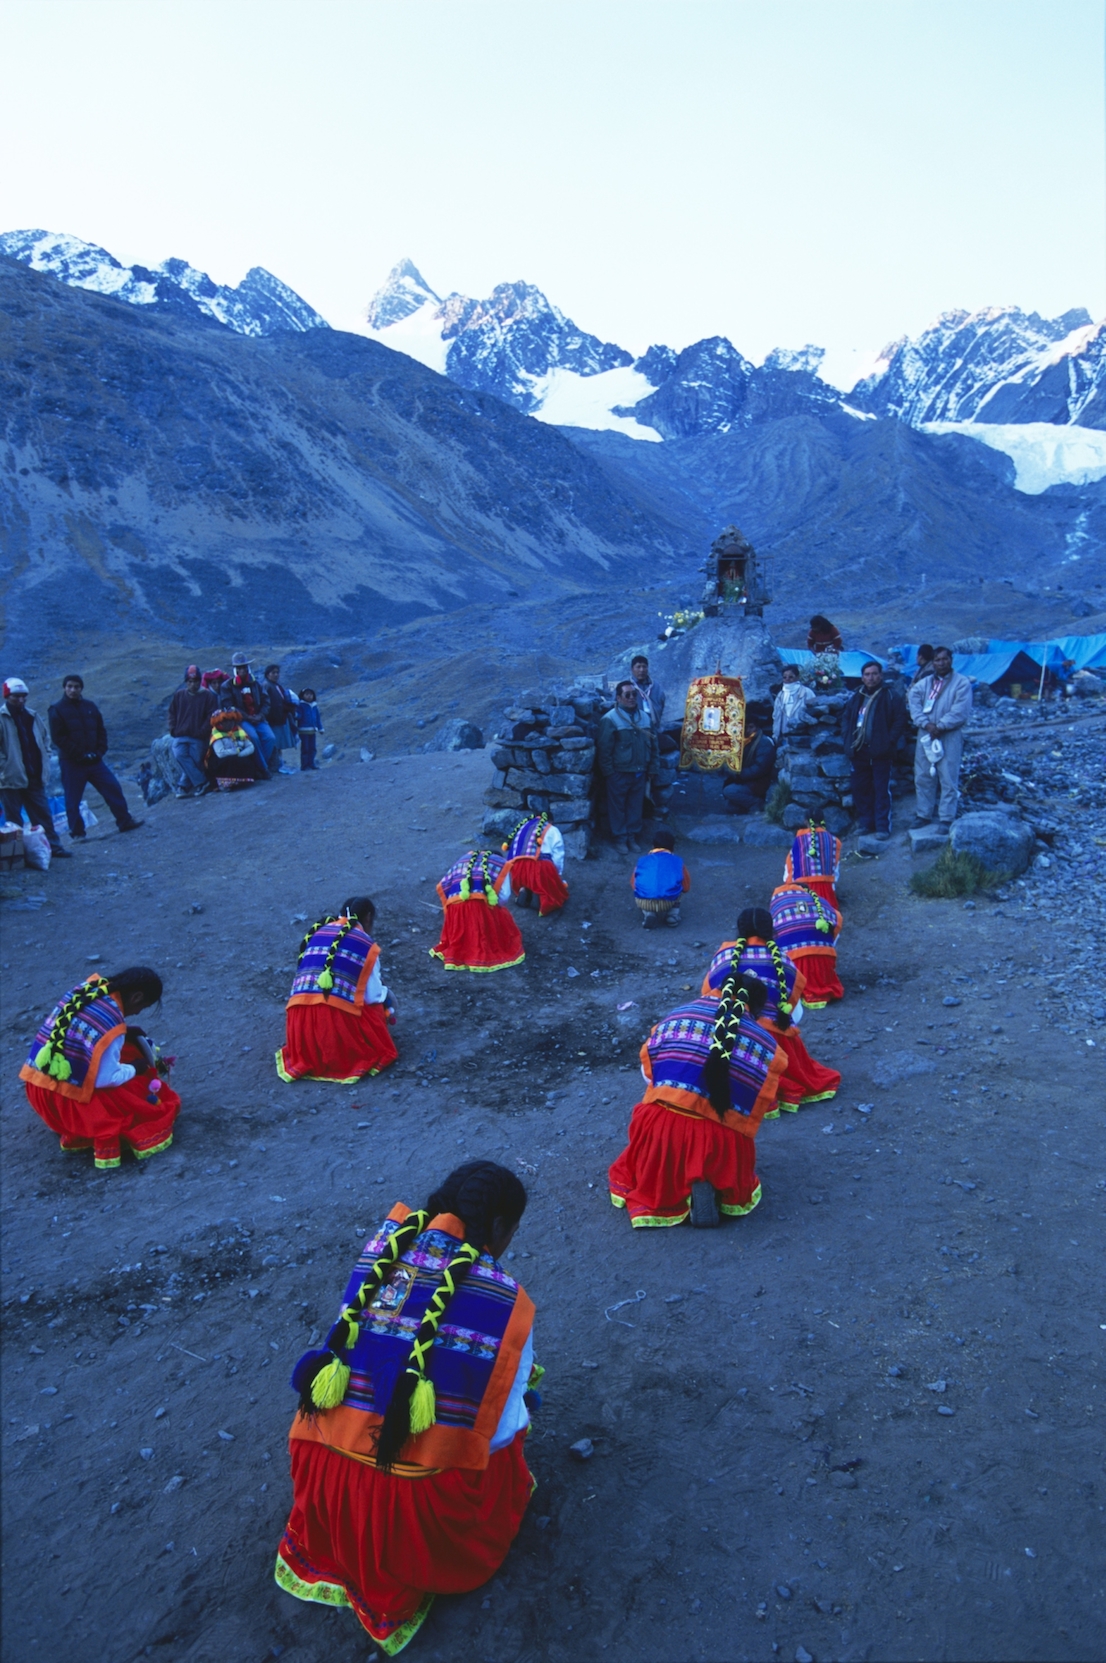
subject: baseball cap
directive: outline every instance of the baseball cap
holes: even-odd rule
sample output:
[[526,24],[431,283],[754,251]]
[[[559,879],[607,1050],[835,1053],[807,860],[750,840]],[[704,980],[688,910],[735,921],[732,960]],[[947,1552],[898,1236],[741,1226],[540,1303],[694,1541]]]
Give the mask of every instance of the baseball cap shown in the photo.
[[28,694],[29,690],[28,686],[21,678],[15,677],[8,677],[3,684],[3,691],[5,698],[10,694]]

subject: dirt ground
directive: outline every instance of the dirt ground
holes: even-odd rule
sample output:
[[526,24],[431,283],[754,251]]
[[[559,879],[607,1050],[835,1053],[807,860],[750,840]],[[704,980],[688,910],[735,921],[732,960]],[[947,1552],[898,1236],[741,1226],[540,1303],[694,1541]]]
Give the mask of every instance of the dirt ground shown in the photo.
[[[445,973],[427,957],[439,915],[433,885],[476,826],[488,759],[481,752],[339,766],[203,802],[161,802],[127,838],[101,823],[72,861],[23,877],[3,907],[4,1655],[15,1662],[124,1663],[144,1657],[193,1663],[353,1663],[374,1653],[352,1615],[301,1604],[276,1589],[271,1568],[290,1497],[286,1448],[294,1360],[328,1326],[360,1243],[396,1199],[418,1204],[453,1163],[480,1153],[518,1167],[532,1195],[510,1264],[537,1302],[536,1350],[548,1373],[528,1452],[539,1489],[503,1571],[481,1592],[438,1601],[410,1656],[508,1663],[586,1659],[1095,1659],[1103,1651],[1106,1479],[1103,1468],[1101,1210],[1106,1174],[1101,1048],[1057,1029],[1027,970],[1063,946],[1015,904],[923,902],[905,892],[910,857],[897,841],[879,861],[849,860],[842,882],[844,1003],[803,1023],[812,1052],[845,1073],[839,1099],[765,1125],[757,1142],[762,1206],[716,1231],[634,1231],[609,1202],[604,1179],[638,1095],[636,1052],[652,1018],[687,997],[742,903],[765,899],[783,864],[779,851],[685,843],[694,882],[679,930],[644,933],[628,897],[628,863],[609,852],[569,868],[570,904],[552,921],[522,913],[526,965],[489,978]],[[149,1029],[171,1054],[184,1103],[171,1151],[97,1176],[88,1155],[66,1155],[26,1105],[16,1075],[33,1029],[59,992],[93,967],[140,961],[163,969],[167,994]],[[272,1063],[303,920],[364,889],[377,896],[384,970],[399,1005],[399,1065],[356,1088],[281,1084]],[[596,1442],[586,1464],[567,1453],[581,1436]]]

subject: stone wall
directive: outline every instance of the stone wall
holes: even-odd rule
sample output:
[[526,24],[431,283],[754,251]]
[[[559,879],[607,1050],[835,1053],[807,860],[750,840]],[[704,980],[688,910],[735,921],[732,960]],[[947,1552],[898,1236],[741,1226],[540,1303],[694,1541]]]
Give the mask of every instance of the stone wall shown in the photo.
[[564,835],[567,855],[581,860],[586,857],[595,829],[594,775],[596,732],[600,718],[613,704],[601,684],[575,684],[543,695],[535,690],[524,691],[505,711],[494,738],[492,785],[485,791],[486,810],[481,830],[488,837],[507,837],[524,813],[546,812]]

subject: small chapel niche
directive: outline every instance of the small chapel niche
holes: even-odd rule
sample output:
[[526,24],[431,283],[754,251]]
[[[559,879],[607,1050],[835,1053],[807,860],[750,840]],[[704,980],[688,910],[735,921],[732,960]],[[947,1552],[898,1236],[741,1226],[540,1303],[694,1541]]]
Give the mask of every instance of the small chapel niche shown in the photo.
[[703,599],[704,612],[709,616],[716,616],[728,605],[740,606],[747,616],[762,616],[764,607],[770,600],[753,546],[736,525],[725,528],[712,543],[707,563],[707,583]]

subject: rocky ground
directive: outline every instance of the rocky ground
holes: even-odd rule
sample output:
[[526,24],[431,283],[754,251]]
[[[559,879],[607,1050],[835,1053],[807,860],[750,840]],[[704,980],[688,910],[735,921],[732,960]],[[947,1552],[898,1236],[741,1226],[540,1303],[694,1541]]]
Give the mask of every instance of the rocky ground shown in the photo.
[[[757,1147],[765,1199],[755,1214],[715,1231],[634,1232],[608,1202],[604,1178],[638,1094],[636,1051],[652,1018],[689,995],[741,903],[764,899],[780,873],[780,850],[686,842],[693,883],[680,930],[644,933],[628,898],[627,863],[609,853],[569,868],[569,908],[551,921],[522,914],[526,965],[494,977],[447,976],[427,958],[437,921],[433,884],[479,824],[488,753],[351,763],[197,803],[159,802],[140,833],[122,839],[102,823],[69,863],[3,880],[3,1341],[6,1654],[19,1660],[351,1663],[373,1652],[352,1616],[303,1605],[276,1590],[271,1565],[290,1498],[285,1449],[292,1363],[327,1326],[359,1243],[396,1198],[416,1202],[456,1159],[484,1153],[517,1167],[532,1191],[511,1264],[534,1297],[547,1391],[528,1449],[539,1487],[516,1545],[494,1582],[470,1597],[439,1600],[412,1656],[562,1663],[583,1659],[1091,1659],[1101,1654],[1106,1498],[1102,1435],[1105,1321],[1097,1243],[1106,1176],[1102,1060],[1106,1035],[1091,939],[1075,932],[1101,894],[1101,806],[1067,797],[1072,769],[1093,771],[1094,731],[1000,736],[1057,826],[1049,855],[1000,901],[932,902],[910,896],[905,840],[843,872],[842,1003],[803,1026],[812,1051],[845,1074],[838,1100],[764,1126]],[[98,1176],[85,1155],[62,1157],[15,1080],[32,1030],[59,991],[94,966],[141,960],[163,967],[167,994],[151,1031],[179,1060],[174,1078],[185,1100],[173,1149]],[[378,897],[385,970],[399,1004],[400,1063],[357,1088],[281,1085],[272,1066],[303,919],[365,887]],[[582,1465],[568,1451],[582,1436],[596,1449]]]

